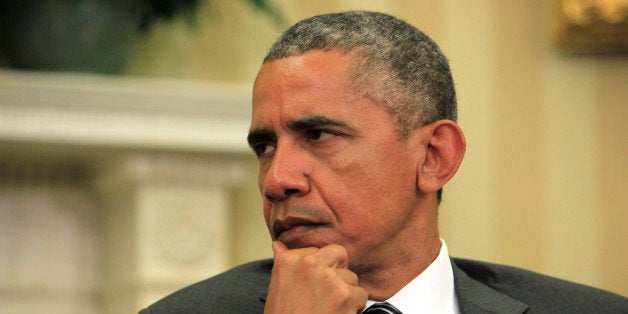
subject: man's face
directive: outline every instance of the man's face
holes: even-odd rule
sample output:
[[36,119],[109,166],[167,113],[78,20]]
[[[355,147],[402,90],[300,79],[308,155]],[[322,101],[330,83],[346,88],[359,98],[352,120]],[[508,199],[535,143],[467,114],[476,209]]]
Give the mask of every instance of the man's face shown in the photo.
[[264,199],[264,217],[272,238],[283,242],[288,248],[319,247],[334,243],[344,246],[348,251],[351,267],[370,267],[359,261],[374,261],[389,252],[407,247],[408,242],[416,242],[416,231],[411,228],[418,218],[417,205],[421,196],[417,188],[418,165],[421,147],[400,138],[392,118],[386,109],[355,91],[349,79],[353,56],[339,51],[311,51],[302,55],[280,59],[264,64],[257,77],[253,92],[253,108],[249,142],[259,158],[259,187]]

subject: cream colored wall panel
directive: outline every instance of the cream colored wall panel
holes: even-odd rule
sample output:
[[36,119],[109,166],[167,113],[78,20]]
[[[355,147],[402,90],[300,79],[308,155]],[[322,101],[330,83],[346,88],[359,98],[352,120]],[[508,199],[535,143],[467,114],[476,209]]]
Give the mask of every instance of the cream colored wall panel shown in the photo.
[[[602,210],[599,204],[599,195],[596,188],[599,183],[596,179],[600,157],[599,150],[593,148],[598,137],[594,115],[597,104],[595,100],[596,86],[592,84],[595,79],[596,66],[593,60],[575,60],[548,54],[543,79],[543,103],[542,109],[543,120],[540,126],[546,135],[543,142],[544,170],[545,203],[547,222],[547,242],[551,251],[547,258],[547,267],[545,271],[559,277],[567,278],[591,285],[601,286],[600,277],[601,263],[598,247],[601,242],[601,219]],[[577,90],[572,86],[581,86]]]
[[497,180],[495,172],[496,158],[498,148],[495,144],[497,131],[497,111],[494,93],[498,82],[494,62],[497,44],[493,27],[495,20],[495,13],[490,1],[461,2],[457,1],[441,1],[439,24],[440,44],[442,50],[448,56],[457,91],[459,111],[459,122],[465,134],[467,142],[467,151],[458,173],[449,184],[445,186],[444,200],[439,213],[441,229],[453,255],[486,260],[494,260],[498,256],[500,241],[497,231],[497,214],[499,210],[496,203],[496,188]]

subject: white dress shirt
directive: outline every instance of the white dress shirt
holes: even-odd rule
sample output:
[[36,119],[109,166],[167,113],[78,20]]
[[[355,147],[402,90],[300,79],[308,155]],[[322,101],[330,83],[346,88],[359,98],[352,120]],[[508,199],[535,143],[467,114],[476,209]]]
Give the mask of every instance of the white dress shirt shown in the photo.
[[[420,274],[389,299],[385,301],[394,306],[404,314],[425,313],[459,313],[459,309],[454,287],[454,282],[453,271],[445,242],[441,238],[441,249],[436,259]],[[377,301],[368,300],[365,309]]]

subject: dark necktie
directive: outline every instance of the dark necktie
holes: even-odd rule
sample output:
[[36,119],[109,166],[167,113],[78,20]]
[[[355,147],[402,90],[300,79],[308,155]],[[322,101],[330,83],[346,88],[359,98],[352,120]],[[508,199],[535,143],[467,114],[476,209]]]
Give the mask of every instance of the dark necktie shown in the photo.
[[401,312],[392,305],[386,302],[380,302],[372,305],[364,311],[363,310],[363,314],[402,314]]

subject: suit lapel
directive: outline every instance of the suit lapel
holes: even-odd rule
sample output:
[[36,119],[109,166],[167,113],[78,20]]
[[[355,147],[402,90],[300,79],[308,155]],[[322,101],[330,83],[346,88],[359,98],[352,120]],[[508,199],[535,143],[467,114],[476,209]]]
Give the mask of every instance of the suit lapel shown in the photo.
[[526,304],[494,290],[480,282],[470,277],[452,261],[452,265],[454,276],[455,290],[461,313],[524,313],[528,308]]
[[260,290],[256,293],[258,297],[258,301],[262,303],[262,307],[264,306],[267,298],[270,281],[272,270],[274,263],[273,259],[266,259],[262,265],[262,269],[259,273],[263,275],[259,278],[261,281],[259,287]]

